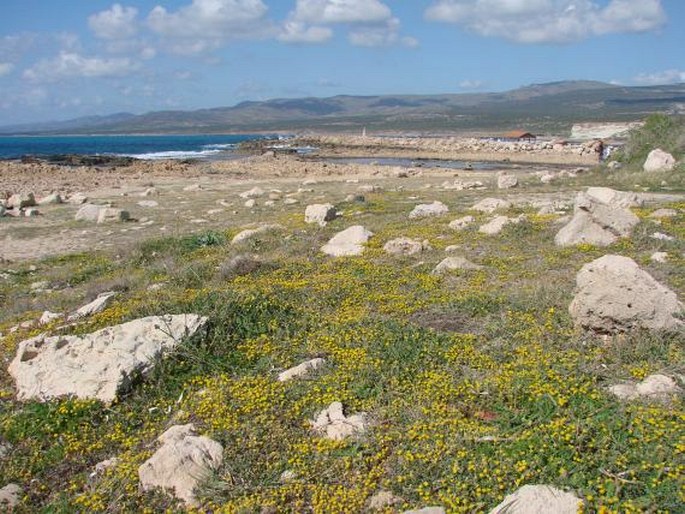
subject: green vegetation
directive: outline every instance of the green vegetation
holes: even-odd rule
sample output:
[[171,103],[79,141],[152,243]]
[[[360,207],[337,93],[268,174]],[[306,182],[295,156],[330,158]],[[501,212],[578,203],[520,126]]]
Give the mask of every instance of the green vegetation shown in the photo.
[[673,155],[677,160],[681,160],[685,154],[685,116],[679,115],[653,114],[646,119],[643,127],[633,130],[628,141],[618,158],[627,164],[638,166],[642,166],[649,152],[655,148],[659,148]]
[[[349,215],[320,228],[283,216],[284,233],[265,233],[236,247],[228,243],[235,230],[144,242],[124,255],[84,254],[22,265],[0,282],[0,357],[9,362],[19,341],[44,330],[54,331],[60,323],[8,333],[10,327],[39,317],[43,309],[68,311],[107,288],[122,291],[113,304],[70,332],[83,333],[151,314],[193,312],[210,317],[210,331],[167,357],[139,384],[110,408],[93,401],[67,399],[40,404],[16,402],[10,377],[0,371],[0,441],[12,444],[8,456],[0,461],[0,477],[23,486],[26,493],[20,512],[156,512],[184,510],[165,494],[139,492],[137,470],[156,448],[155,440],[170,424],[191,423],[224,446],[224,465],[199,493],[205,511],[232,513],[275,512],[360,513],[369,497],[380,489],[388,489],[405,501],[397,509],[441,504],[450,512],[486,512],[523,484],[543,483],[574,490],[586,501],[588,512],[682,512],[685,441],[682,430],[685,414],[682,397],[669,404],[621,403],[607,392],[607,386],[660,371],[675,375],[685,373],[685,347],[682,335],[638,333],[603,341],[575,331],[567,311],[573,293],[575,273],[583,264],[609,252],[630,256],[682,297],[685,292],[684,204],[678,217],[663,220],[658,230],[680,237],[671,242],[636,236],[604,250],[590,246],[562,249],[554,247],[555,216],[536,216],[531,208],[511,210],[528,214],[528,221],[491,238],[471,229],[456,233],[446,226],[450,220],[465,214],[473,197],[435,191],[432,198],[449,204],[451,216],[409,221],[406,193],[369,193],[367,204],[342,205],[375,234],[362,257],[331,259],[317,252],[321,243],[352,223]],[[334,400],[342,401],[348,413],[367,411],[373,422],[361,440],[331,441],[313,435],[307,422]],[[449,245],[459,245],[460,253],[486,268],[438,277],[431,273]],[[434,249],[413,257],[389,257],[381,250],[385,241],[401,235],[428,240]],[[305,379],[284,383],[275,381],[277,372],[319,355],[327,365]],[[223,264],[240,255],[257,252],[265,265],[227,274]],[[648,217],[652,209],[641,209],[638,235],[658,228]],[[95,463],[116,456],[119,463],[99,476],[91,476]],[[650,264],[649,254],[667,250],[672,257],[666,264]],[[54,291],[35,295],[27,285],[46,280]],[[286,470],[294,471],[294,480],[281,484],[279,476]]]

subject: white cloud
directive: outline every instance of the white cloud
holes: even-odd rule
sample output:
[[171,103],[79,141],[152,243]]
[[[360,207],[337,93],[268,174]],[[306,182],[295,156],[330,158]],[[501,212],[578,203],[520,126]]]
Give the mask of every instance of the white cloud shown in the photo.
[[458,84],[460,89],[465,90],[477,90],[482,89],[484,85],[485,85],[483,81],[477,80],[463,80]]
[[292,20],[284,22],[282,32],[278,35],[278,39],[283,42],[290,43],[322,43],[332,38],[334,32],[329,27],[313,26],[308,26],[299,21]]
[[57,57],[51,60],[41,60],[31,68],[24,71],[23,78],[33,83],[53,82],[83,77],[91,78],[125,76],[140,68],[140,65],[128,58],[115,58],[107,59],[96,57],[85,57],[75,52],[62,51]]
[[398,43],[409,47],[415,47],[419,44],[415,38],[407,37],[399,37],[400,21],[396,18],[392,18],[383,24],[363,25],[351,31],[348,36],[350,43],[356,46],[367,47],[378,47],[394,45]]
[[674,69],[670,69],[664,71],[652,73],[644,73],[640,74],[634,78],[634,82],[641,85],[657,85],[670,84],[685,83],[685,71]]
[[15,66],[11,63],[5,62],[0,62],[0,77],[10,74],[13,70]]
[[212,40],[217,39],[221,40],[248,36],[264,31],[264,18],[269,8],[260,0],[192,0],[191,4],[184,7],[175,12],[168,12],[163,6],[156,6],[150,13],[147,20],[150,27],[154,32],[169,38],[196,38]]
[[520,43],[568,43],[606,34],[644,32],[660,28],[667,20],[660,0],[612,0],[604,7],[592,0],[437,0],[424,12],[428,20],[457,24],[483,36],[501,37]]
[[135,36],[138,30],[137,19],[138,10],[133,7],[123,7],[116,2],[110,9],[100,12],[89,17],[88,22],[89,27],[97,37],[108,40],[114,40],[127,39]]
[[393,17],[390,8],[378,0],[297,0],[296,9],[291,13],[292,19],[309,24],[315,24],[360,23],[381,22]]

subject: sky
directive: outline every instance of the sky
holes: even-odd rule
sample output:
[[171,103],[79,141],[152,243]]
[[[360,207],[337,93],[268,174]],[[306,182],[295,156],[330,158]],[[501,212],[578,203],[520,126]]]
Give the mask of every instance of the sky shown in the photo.
[[647,85],[685,82],[685,0],[128,0],[2,0],[0,7],[0,125],[64,119],[121,112],[141,113],[159,110],[181,110],[229,106],[247,100],[310,96],[461,93],[509,90],[529,84],[578,79],[595,80],[624,85]]

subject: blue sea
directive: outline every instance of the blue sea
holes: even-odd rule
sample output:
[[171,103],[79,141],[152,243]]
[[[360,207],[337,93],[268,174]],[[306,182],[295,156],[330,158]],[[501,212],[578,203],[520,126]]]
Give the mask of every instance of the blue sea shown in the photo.
[[44,157],[63,154],[128,156],[143,159],[182,159],[197,158],[202,159],[228,157],[238,144],[244,141],[268,138],[263,135],[119,135],[103,136],[0,136],[0,159],[14,159],[26,156]]

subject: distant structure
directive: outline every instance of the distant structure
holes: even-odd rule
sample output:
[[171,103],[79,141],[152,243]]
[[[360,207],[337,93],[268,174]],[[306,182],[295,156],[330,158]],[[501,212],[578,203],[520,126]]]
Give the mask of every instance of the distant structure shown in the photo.
[[536,140],[536,136],[532,133],[521,130],[514,130],[504,134],[500,139],[504,141],[523,141],[532,142]]

